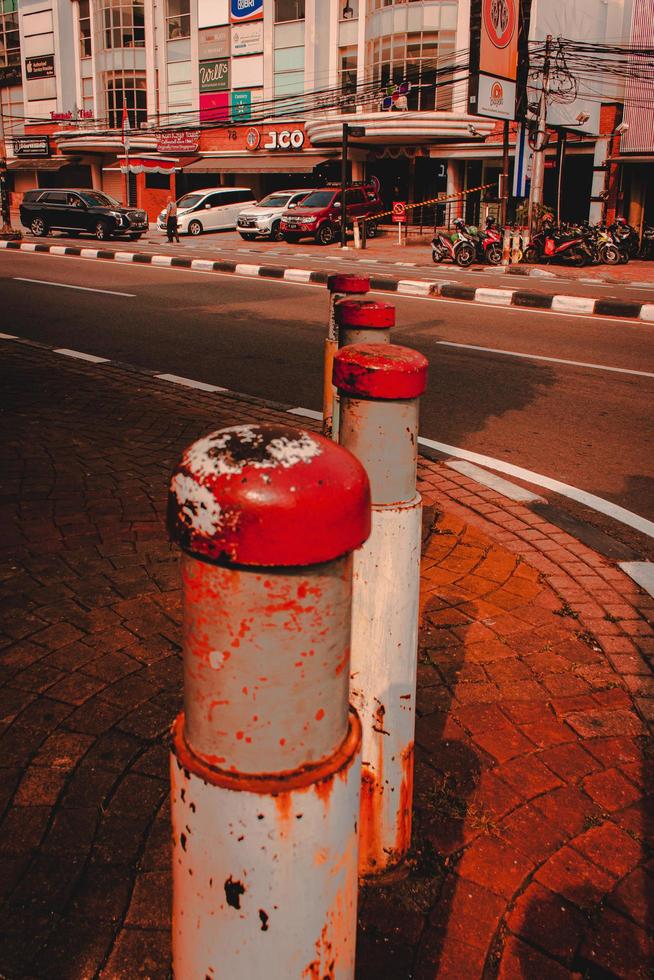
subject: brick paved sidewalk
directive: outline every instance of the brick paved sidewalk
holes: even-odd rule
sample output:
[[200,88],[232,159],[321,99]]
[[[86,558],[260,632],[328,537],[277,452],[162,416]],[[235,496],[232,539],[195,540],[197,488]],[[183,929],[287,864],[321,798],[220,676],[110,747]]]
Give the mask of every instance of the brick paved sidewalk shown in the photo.
[[[654,904],[652,764],[654,603],[610,563],[530,511],[435,463],[423,462],[420,475],[426,509],[420,654],[414,851],[403,878],[361,893],[358,978],[468,978],[650,977]],[[200,434],[222,425],[281,417],[259,402],[182,389],[118,367],[86,365],[29,344],[3,343],[2,502],[0,670],[0,977],[17,978],[166,978],[169,970],[169,834],[166,733],[181,700],[177,557],[168,546],[163,523],[166,483],[181,450]]]

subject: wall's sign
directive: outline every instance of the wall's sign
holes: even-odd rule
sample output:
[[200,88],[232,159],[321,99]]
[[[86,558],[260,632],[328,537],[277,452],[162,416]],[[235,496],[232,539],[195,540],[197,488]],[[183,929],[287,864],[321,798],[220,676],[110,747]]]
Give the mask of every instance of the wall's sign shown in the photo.
[[211,59],[219,59],[228,57],[230,53],[230,28],[226,26],[224,27],[216,27],[198,31],[198,49],[200,61]]
[[7,66],[0,66],[0,87],[20,85],[22,81],[22,73],[20,65],[9,65]]
[[261,19],[263,16],[264,0],[230,0],[230,18],[233,23],[241,23],[245,21]]
[[27,157],[30,158],[36,158],[49,157],[51,153],[49,136],[45,136],[13,137],[14,155],[19,158]]
[[219,59],[200,63],[199,68],[199,87],[200,93],[226,91],[229,89],[229,59]]
[[248,130],[246,138],[246,148],[251,151],[255,151],[259,149],[270,151],[283,150],[299,150],[304,146],[305,136],[303,129],[283,130],[268,130],[263,132],[253,127]]
[[31,80],[45,78],[54,77],[55,73],[54,62],[54,54],[26,59],[25,64],[25,75],[27,80]]
[[194,153],[198,150],[199,140],[199,130],[184,130],[182,131],[176,131],[162,132],[157,135],[157,152],[162,153]]
[[252,93],[248,90],[243,91],[233,91],[231,94],[231,115],[234,122],[242,122],[247,121],[251,118],[252,98]]
[[263,53],[263,24],[261,21],[255,22],[237,25],[232,28],[231,43],[231,50],[232,56],[237,56]]
[[519,13],[517,0],[471,0],[470,13],[470,74],[468,108],[471,113],[503,119],[514,119],[518,60]]

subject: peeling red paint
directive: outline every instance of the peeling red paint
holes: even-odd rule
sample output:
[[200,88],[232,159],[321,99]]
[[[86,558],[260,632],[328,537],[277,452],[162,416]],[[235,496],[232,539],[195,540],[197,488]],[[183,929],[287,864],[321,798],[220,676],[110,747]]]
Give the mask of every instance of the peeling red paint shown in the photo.
[[362,300],[345,300],[338,303],[335,308],[335,315],[337,323],[342,327],[361,327],[387,329],[395,326],[395,308],[392,304]]
[[417,398],[424,392],[427,380],[428,361],[422,354],[409,348],[391,344],[358,344],[342,347],[334,357],[333,383],[343,393],[353,396],[388,400]]
[[370,291],[370,281],[369,277],[352,274],[341,274],[337,273],[328,275],[327,284],[327,288],[330,293],[357,294],[364,294]]
[[322,708],[317,711],[315,718],[318,722],[319,721],[323,719],[325,715],[325,711]]

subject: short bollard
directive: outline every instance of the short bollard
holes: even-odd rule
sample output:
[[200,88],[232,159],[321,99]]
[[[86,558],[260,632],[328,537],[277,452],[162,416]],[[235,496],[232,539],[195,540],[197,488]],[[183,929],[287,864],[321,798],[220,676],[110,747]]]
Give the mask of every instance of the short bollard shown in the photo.
[[177,980],[213,978],[289,980],[304,977],[353,978],[356,925],[361,726],[348,695],[353,550],[367,538],[370,527],[370,488],[364,467],[349,453],[318,434],[283,425],[243,425],[216,431],[187,448],[170,483],[168,521],[170,537],[182,547],[184,708],[172,728],[171,801],[173,836],[173,970]]
[[395,307],[391,304],[362,300],[343,300],[334,308],[338,331],[338,342],[340,347],[361,343],[390,343],[390,329],[395,326]]
[[360,459],[369,474],[373,504],[372,533],[366,544],[354,555],[353,612],[351,666],[351,701],[360,714],[363,729],[359,871],[362,876],[375,876],[389,870],[404,859],[411,842],[421,527],[421,499],[416,490],[417,448],[419,397],[425,389],[428,365],[425,356],[402,346],[366,344],[343,347],[335,357],[334,378],[341,400],[340,442]]
[[327,287],[330,295],[329,308],[328,331],[324,346],[323,416],[322,431],[326,437],[338,440],[338,426],[334,425],[333,414],[334,389],[332,384],[333,360],[339,345],[338,334],[338,326],[335,314],[337,304],[348,296],[366,294],[370,288],[370,281],[368,277],[348,274],[330,274],[327,281]]

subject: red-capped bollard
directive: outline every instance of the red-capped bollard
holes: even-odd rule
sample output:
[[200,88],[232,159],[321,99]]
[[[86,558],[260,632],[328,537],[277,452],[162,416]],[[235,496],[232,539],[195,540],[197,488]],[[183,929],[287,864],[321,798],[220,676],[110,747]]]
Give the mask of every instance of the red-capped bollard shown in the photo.
[[344,299],[335,308],[335,315],[337,324],[339,348],[345,346],[361,343],[390,343],[390,329],[395,326],[395,308],[392,304],[363,300],[352,300]]
[[341,403],[340,442],[360,459],[370,477],[373,508],[371,537],[354,556],[353,611],[351,665],[351,699],[361,718],[363,730],[359,873],[363,876],[377,876],[402,861],[411,842],[421,531],[421,497],[416,491],[417,448],[419,397],[426,387],[427,359],[417,352],[397,345],[362,344],[341,348],[334,361],[334,379]]
[[182,547],[184,708],[172,728],[171,799],[173,833],[173,971],[178,980],[212,977],[251,978],[353,977],[356,924],[361,725],[348,700],[353,550],[365,540],[370,530],[369,482],[362,464],[328,439],[289,425],[242,425],[213,432],[187,448],[170,481],[168,520],[170,537]]
[[330,274],[327,280],[327,288],[329,292],[329,307],[328,330],[324,345],[323,419],[322,431],[325,436],[338,442],[338,426],[334,424],[333,415],[334,389],[332,383],[333,363],[334,357],[339,345],[338,325],[335,314],[337,304],[349,296],[365,294],[370,290],[370,281],[368,277],[348,274]]

